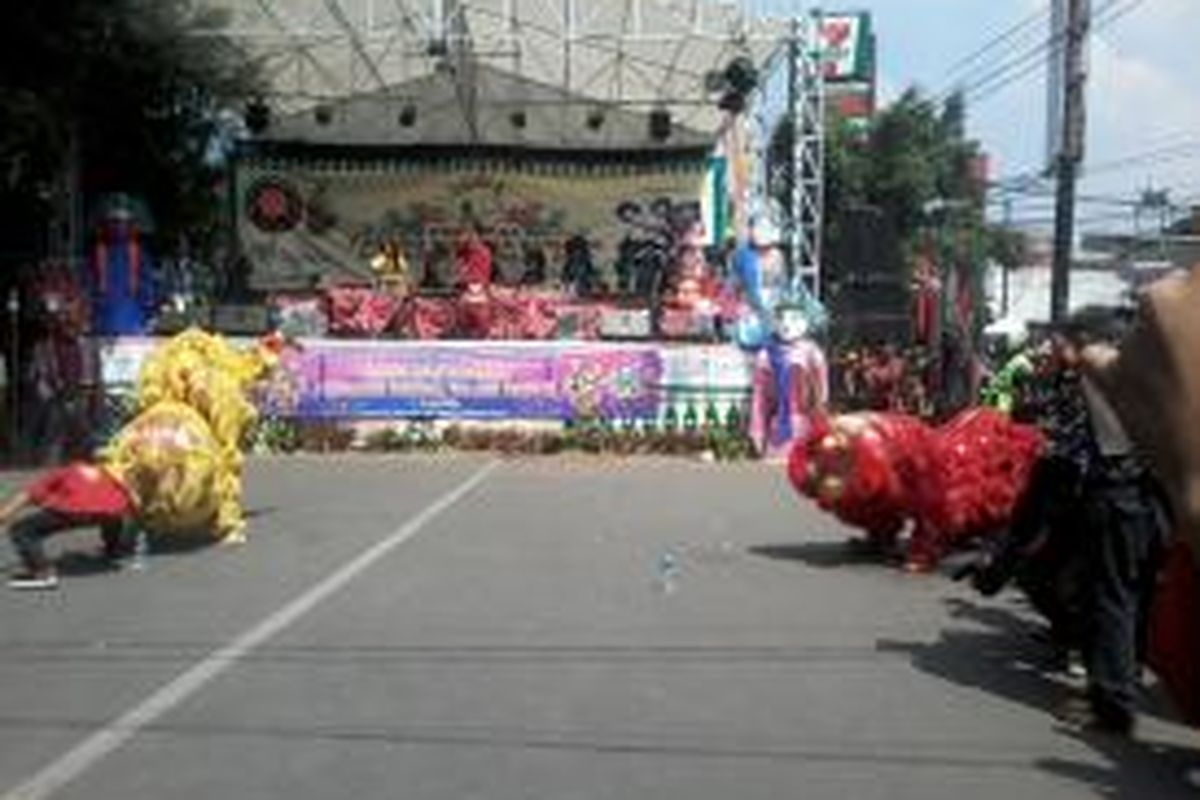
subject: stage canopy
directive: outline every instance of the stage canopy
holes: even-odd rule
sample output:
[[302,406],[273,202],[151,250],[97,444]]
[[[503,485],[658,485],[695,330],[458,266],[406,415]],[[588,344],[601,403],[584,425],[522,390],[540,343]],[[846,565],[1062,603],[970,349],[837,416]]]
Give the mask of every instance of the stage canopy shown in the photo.
[[751,14],[745,4],[695,0],[206,0],[223,18],[222,32],[259,60],[270,83],[259,104],[260,117],[240,152],[234,186],[239,242],[251,265],[252,284],[263,289],[300,288],[321,280],[362,279],[382,244],[400,245],[416,272],[445,271],[452,238],[466,225],[482,223],[501,262],[545,262],[551,279],[562,269],[567,239],[584,236],[600,268],[611,270],[621,253],[650,242],[667,248],[700,222],[706,242],[722,234],[725,167],[712,156],[724,115],[716,105],[724,90],[718,78],[735,59],[760,68],[781,45],[788,23]]
[[[265,103],[279,117],[349,100],[356,115],[365,103],[387,106],[390,112],[371,115],[395,123],[406,106],[415,105],[414,124],[372,128],[377,139],[390,144],[423,142],[425,136],[446,137],[434,122],[420,122],[427,113],[436,117],[446,83],[458,87],[453,100],[466,118],[477,116],[479,123],[458,128],[462,142],[513,140],[512,113],[525,105],[526,124],[519,137],[526,143],[602,146],[670,146],[673,136],[659,142],[647,135],[647,125],[625,126],[623,114],[611,125],[587,126],[589,115],[620,110],[644,114],[656,109],[667,111],[684,142],[692,130],[713,135],[721,121],[710,75],[741,55],[761,67],[787,32],[787,21],[753,13],[757,3],[746,0],[281,0],[197,0],[214,11],[214,26],[262,63],[269,82]],[[329,118],[329,134],[339,129],[336,110]]]

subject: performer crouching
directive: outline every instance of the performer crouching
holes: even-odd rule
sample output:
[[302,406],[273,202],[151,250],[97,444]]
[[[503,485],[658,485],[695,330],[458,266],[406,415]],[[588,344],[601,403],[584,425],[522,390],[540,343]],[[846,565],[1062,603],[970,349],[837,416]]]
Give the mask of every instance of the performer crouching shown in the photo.
[[79,528],[99,527],[103,558],[110,567],[117,568],[128,553],[131,544],[124,532],[130,528],[125,524],[135,512],[132,499],[124,484],[100,464],[77,463],[49,471],[10,498],[0,509],[0,525],[16,518],[9,527],[9,535],[21,565],[9,580],[9,587],[21,590],[50,590],[58,587],[58,573],[46,554],[45,542],[54,535]]

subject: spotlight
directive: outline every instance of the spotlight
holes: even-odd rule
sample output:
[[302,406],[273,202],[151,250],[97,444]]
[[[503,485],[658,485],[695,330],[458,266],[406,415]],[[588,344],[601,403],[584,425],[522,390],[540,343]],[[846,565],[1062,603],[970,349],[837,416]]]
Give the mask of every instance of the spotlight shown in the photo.
[[664,141],[670,137],[672,132],[672,118],[670,112],[665,109],[658,108],[651,111],[649,117],[649,131],[650,137],[656,141]]
[[260,98],[256,98],[247,105],[244,116],[246,125],[252,134],[258,135],[264,132],[271,124],[271,114],[270,107]]
[[594,109],[588,113],[586,120],[586,124],[589,129],[594,130],[598,130],[604,125],[605,119],[604,111],[600,109]]
[[401,126],[406,128],[411,127],[415,124],[417,117],[417,111],[416,106],[410,103],[403,106],[397,117],[398,121]]
[[510,115],[510,122],[514,128],[521,129],[525,129],[527,122],[527,116],[525,110],[515,110]]
[[333,112],[330,106],[323,104],[317,106],[314,110],[314,118],[317,123],[322,126],[327,125],[333,120]]
[[751,93],[758,86],[758,71],[752,60],[745,56],[739,56],[731,61],[727,66],[724,72],[724,78],[728,86],[732,91],[744,95]]

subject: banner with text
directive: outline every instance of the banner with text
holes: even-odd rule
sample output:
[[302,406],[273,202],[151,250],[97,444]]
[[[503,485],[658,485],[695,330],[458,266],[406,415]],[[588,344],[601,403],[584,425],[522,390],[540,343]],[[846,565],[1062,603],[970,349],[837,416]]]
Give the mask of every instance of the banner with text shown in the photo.
[[269,397],[276,413],[306,418],[374,418],[441,417],[464,419],[571,419],[596,416],[618,419],[652,417],[658,412],[663,365],[655,347],[564,347],[560,345],[424,345],[417,347],[376,346],[366,343],[320,342],[308,343],[303,350],[289,356]]

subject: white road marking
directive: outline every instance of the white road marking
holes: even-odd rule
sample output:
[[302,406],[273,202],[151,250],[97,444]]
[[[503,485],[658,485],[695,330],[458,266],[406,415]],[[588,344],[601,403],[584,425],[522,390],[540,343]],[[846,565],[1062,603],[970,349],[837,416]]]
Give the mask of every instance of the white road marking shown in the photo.
[[329,597],[342,589],[366,570],[417,534],[429,523],[459,501],[486,479],[499,463],[493,461],[425,508],[394,532],[330,574],[314,586],[193,666],[118,718],[94,733],[21,784],[4,794],[2,800],[40,800],[48,798],[119,748],[140,731],[182,703],[255,649],[296,622]]

